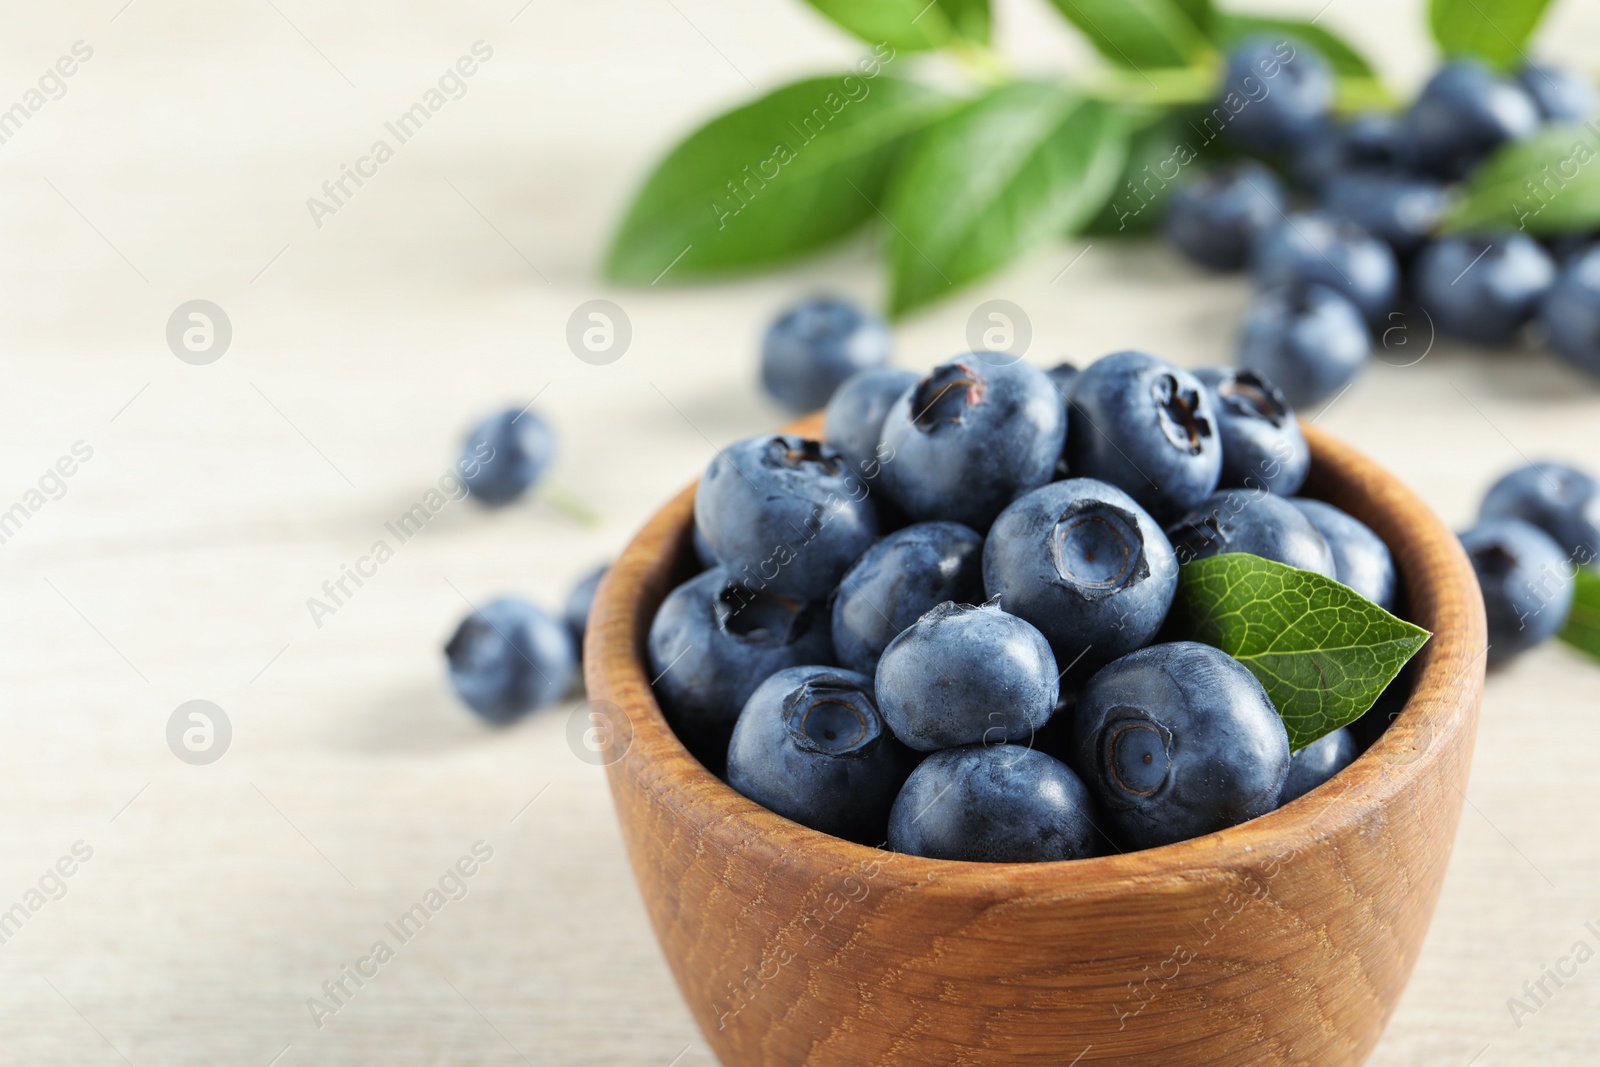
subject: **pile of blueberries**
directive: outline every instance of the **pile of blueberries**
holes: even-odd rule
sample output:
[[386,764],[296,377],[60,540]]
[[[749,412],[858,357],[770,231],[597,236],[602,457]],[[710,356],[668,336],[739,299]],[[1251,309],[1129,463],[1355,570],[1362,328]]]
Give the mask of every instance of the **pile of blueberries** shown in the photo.
[[[1307,446],[1288,402],[1262,373],[1227,368],[1190,373],[1148,353],[1118,351],[1080,371],[1066,364],[1046,372],[999,352],[968,353],[919,378],[911,372],[874,365],[856,372],[827,401],[824,441],[789,434],[758,435],[723,449],[708,466],[697,488],[693,550],[703,570],[670,592],[653,619],[646,648],[655,693],[675,733],[697,758],[744,795],[783,816],[834,836],[923,856],[981,861],[1059,860],[1144,848],[1210,833],[1258,816],[1308,792],[1348,765],[1388,721],[1379,707],[1350,726],[1292,754],[1282,720],[1255,675],[1221,650],[1188,640],[1170,617],[1181,563],[1226,552],[1247,552],[1335,578],[1375,603],[1394,610],[1399,590],[1389,549],[1371,529],[1330,505],[1294,495],[1311,465]],[[807,362],[769,354],[789,340],[782,320],[768,340],[768,365],[826,396],[852,358],[837,338],[860,327],[847,314],[813,322],[807,342],[828,352],[810,363],[822,384],[806,381]]]
[[1513,77],[1502,76],[1470,59],[1452,60],[1435,73],[1409,108],[1400,113],[1371,111],[1340,119],[1332,114],[1336,77],[1325,59],[1302,41],[1256,36],[1231,51],[1222,93],[1240,107],[1225,129],[1230,142],[1253,159],[1211,169],[1174,192],[1164,222],[1169,241],[1193,261],[1214,270],[1251,269],[1260,290],[1241,327],[1239,364],[1270,376],[1294,403],[1306,407],[1341,390],[1371,358],[1374,333],[1412,343],[1403,306],[1414,301],[1440,334],[1482,345],[1507,345],[1536,317],[1555,351],[1581,368],[1600,375],[1600,246],[1591,234],[1572,234],[1542,242],[1517,231],[1436,235],[1458,183],[1500,146],[1529,137],[1544,124],[1587,122],[1597,110],[1594,85],[1570,72],[1531,63]]

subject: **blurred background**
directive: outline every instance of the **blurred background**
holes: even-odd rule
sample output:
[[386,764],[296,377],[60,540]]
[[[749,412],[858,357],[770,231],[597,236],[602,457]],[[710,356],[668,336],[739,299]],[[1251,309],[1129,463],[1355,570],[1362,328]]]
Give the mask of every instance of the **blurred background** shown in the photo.
[[[708,285],[612,287],[601,277],[607,246],[632,195],[663,153],[703,120],[782,82],[852,64],[866,49],[797,0],[532,0],[312,4],[299,0],[111,0],[8,7],[0,47],[0,112],[68,54],[77,72],[0,142],[0,512],[21,500],[64,455],[80,462],[0,545],[0,910],[39,889],[47,900],[0,944],[0,1060],[21,1064],[712,1064],[652,939],[616,833],[601,767],[570,739],[576,698],[502,730],[483,725],[450,694],[440,648],[469,604],[513,591],[557,611],[573,580],[614,555],[652,510],[696,475],[718,446],[787,419],[756,383],[760,333],[783,306],[820,288],[883,304],[875,230],[783,270]],[[1534,1016],[1515,1019],[1506,1004],[1581,940],[1599,949],[1600,861],[1592,814],[1600,800],[1600,669],[1554,642],[1490,678],[1478,753],[1449,881],[1416,975],[1373,1063],[1390,1065],[1591,1064],[1600,1045],[1600,962],[1568,979]],[[1533,347],[1475,350],[1439,340],[1420,363],[1378,362],[1317,418],[1394,470],[1456,527],[1469,522],[1489,481],[1531,457],[1594,463],[1600,385]],[[1054,243],[895,326],[895,363],[919,370],[964,350],[968,317],[983,300],[1011,300],[1032,320],[1032,362],[1087,361],[1115,348],[1146,348],[1186,366],[1230,362],[1249,287],[1237,277],[1203,275],[1158,242],[1090,238]],[[538,493],[506,510],[452,501],[403,544],[384,530],[445,476],[470,425],[490,408],[529,403],[556,429],[559,453]],[[1358,43],[1404,100],[1437,64],[1421,4],[1407,0],[1260,0],[1254,7],[1318,21]],[[1021,70],[1053,75],[1099,62],[1043,0],[995,0],[995,43]],[[451,869],[447,904],[327,1018],[307,1009]],[[1558,0],[1534,42],[1536,55],[1592,73],[1600,64],[1600,4]],[[566,340],[574,310],[600,297],[615,302],[632,328],[625,352],[605,365],[578,359]],[[195,299],[214,303],[231,336],[209,363],[176,359],[168,319]],[[221,709],[220,754],[202,765],[175,756],[167,724],[192,699]],[[477,54],[477,73],[404,144],[384,131],[459,59]],[[396,151],[329,214],[307,208],[381,137]],[[329,615],[307,608],[382,538],[397,550]]]

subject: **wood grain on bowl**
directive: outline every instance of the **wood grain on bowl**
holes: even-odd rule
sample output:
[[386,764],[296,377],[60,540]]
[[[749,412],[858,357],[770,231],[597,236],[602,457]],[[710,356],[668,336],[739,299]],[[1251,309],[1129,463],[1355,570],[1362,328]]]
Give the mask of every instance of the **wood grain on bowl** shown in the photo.
[[[796,825],[751,803],[704,770],[672,735],[651,693],[642,650],[653,613],[667,592],[691,572],[692,487],[654,516],[611,569],[593,610],[585,657],[589,693],[620,708],[621,719],[607,740],[608,778],[637,881],[667,961],[710,1046],[725,1065],[1150,1064],[1166,1065],[1361,1064],[1371,1053],[1413,968],[1440,890],[1460,816],[1483,684],[1485,627],[1474,576],[1452,533],[1410,491],[1360,453],[1307,425],[1315,465],[1306,492],[1348,510],[1374,528],[1393,549],[1411,619],[1435,633],[1418,658],[1415,691],[1396,721],[1356,763],[1329,783],[1270,815],[1222,832],[1158,849],[1065,863],[983,864],[927,860],[854,845]],[[798,425],[803,433],[821,430],[815,417]]]

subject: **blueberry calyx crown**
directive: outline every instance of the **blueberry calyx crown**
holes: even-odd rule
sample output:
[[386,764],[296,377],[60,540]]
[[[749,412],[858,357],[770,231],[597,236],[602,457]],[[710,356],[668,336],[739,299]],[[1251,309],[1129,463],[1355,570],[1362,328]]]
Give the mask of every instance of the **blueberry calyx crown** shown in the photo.
[[865,759],[874,752],[884,732],[881,718],[870,697],[841,677],[822,675],[804,684],[786,698],[786,710],[789,729],[799,749],[837,758]]
[[1074,504],[1062,512],[1051,533],[1051,558],[1058,575],[1088,599],[1096,601],[1137,584],[1151,575],[1143,539],[1137,519],[1127,511],[1104,502],[1087,501]]
[[1218,397],[1232,412],[1243,417],[1264,419],[1277,429],[1286,425],[1290,416],[1287,402],[1280,390],[1255,371],[1242,370],[1228,376],[1216,389]]
[[490,640],[497,632],[491,624],[476,612],[465,619],[445,647],[445,653],[452,668],[463,671],[493,663],[502,657],[509,640],[500,643]]
[[809,626],[804,602],[753,589],[734,580],[724,585],[713,602],[716,624],[719,629],[741,640],[753,643],[782,646],[791,644],[804,634]]
[[1163,725],[1150,719],[1136,708],[1119,708],[1120,717],[1114,718],[1104,727],[1101,735],[1100,756],[1105,772],[1105,779],[1130,797],[1148,797],[1157,792],[1166,781],[1171,760],[1170,751],[1172,735]]
[[961,423],[968,409],[983,402],[987,384],[981,374],[962,363],[954,362],[938,368],[917,385],[911,399],[911,416],[914,427],[924,432],[931,432],[943,425]]
[[1151,392],[1157,408],[1158,422],[1163,433],[1173,445],[1196,456],[1203,451],[1206,439],[1213,437],[1214,429],[1211,418],[1199,412],[1201,397],[1199,389],[1184,388],[1173,374],[1162,374],[1152,383]]
[[768,460],[791,469],[799,469],[808,464],[818,465],[829,475],[837,474],[843,467],[842,456],[825,448],[821,441],[807,438],[799,439],[798,447],[793,446],[787,438],[776,436],[769,442],[767,456]]

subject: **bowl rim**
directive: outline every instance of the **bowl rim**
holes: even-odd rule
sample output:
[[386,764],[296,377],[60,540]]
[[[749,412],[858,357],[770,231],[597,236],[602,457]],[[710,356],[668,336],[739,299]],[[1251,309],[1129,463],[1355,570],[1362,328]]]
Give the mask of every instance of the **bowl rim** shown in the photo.
[[[1125,883],[1255,867],[1369,822],[1375,807],[1403,792],[1462,748],[1453,742],[1461,731],[1474,731],[1484,678],[1487,630],[1475,574],[1455,535],[1408,487],[1354,448],[1303,420],[1300,424],[1314,455],[1310,486],[1365,505],[1358,516],[1390,544],[1412,621],[1433,634],[1412,662],[1417,671],[1412,694],[1387,729],[1345,770],[1319,788],[1258,818],[1210,834],[1148,849],[1060,861],[996,862],[932,859],[848,841],[800,825],[751,801],[711,773],[687,750],[667,723],[648,682],[644,645],[653,613],[673,586],[674,563],[690,546],[695,481],[653,514],[611,567],[598,590],[584,648],[585,679],[592,701],[606,701],[621,710],[621,721],[606,735],[604,761],[614,794],[643,791],[707,827],[744,839],[760,835],[804,844],[809,869],[860,870],[893,857],[894,881],[961,895],[1038,896],[1120,892]],[[820,437],[821,415],[814,414],[778,431]],[[652,585],[660,596],[646,604]]]

